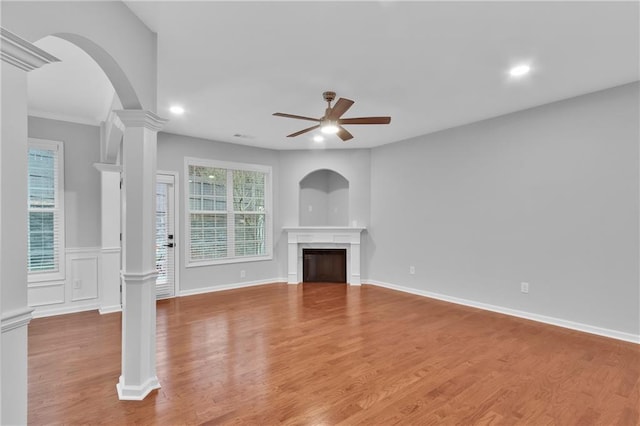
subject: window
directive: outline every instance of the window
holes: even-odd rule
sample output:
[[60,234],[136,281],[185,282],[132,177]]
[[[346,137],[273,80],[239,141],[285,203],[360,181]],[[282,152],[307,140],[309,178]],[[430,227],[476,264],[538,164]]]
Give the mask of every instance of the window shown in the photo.
[[188,266],[208,265],[212,264],[271,259],[271,218],[270,213],[271,167],[264,166],[221,162],[187,158],[185,162],[185,169],[188,176],[187,183],[187,246],[186,258]]
[[30,139],[28,154],[28,265],[29,281],[44,281],[64,278],[64,259],[63,172],[63,146],[61,142]]

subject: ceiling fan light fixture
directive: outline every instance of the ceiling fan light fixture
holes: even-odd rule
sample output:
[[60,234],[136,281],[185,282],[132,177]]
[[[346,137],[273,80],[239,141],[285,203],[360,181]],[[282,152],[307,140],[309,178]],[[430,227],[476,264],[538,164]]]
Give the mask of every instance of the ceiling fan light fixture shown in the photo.
[[321,125],[321,132],[325,134],[336,134],[339,130],[339,128],[336,123],[332,121],[329,121]]

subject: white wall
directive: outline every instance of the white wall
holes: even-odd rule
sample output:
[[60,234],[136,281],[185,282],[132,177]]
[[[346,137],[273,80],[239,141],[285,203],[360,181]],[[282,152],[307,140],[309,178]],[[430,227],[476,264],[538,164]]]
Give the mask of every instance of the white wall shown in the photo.
[[65,237],[67,247],[97,247],[101,246],[100,211],[100,174],[92,165],[100,161],[100,127],[73,123],[30,116],[28,120],[28,127],[29,137],[60,141],[64,142],[65,212]]
[[[640,308],[639,279],[639,105],[639,84],[635,83],[373,149],[371,163],[371,216],[368,277],[376,281],[560,319],[638,336]],[[529,294],[520,293],[520,284],[523,280],[531,285]],[[415,275],[409,275],[409,265],[415,265]]]
[[[274,249],[273,260],[263,261],[235,263],[211,266],[185,267],[185,195],[184,186],[185,180],[184,157],[192,157],[215,160],[272,166],[273,206],[273,222],[275,244],[277,244],[282,225],[278,208],[279,190],[279,163],[277,151],[255,148],[160,132],[158,136],[158,170],[177,172],[179,177],[176,208],[179,209],[180,220],[178,225],[177,248],[180,258],[179,282],[181,293],[185,293],[255,282],[272,282],[276,280],[284,280],[284,267],[279,264],[286,261],[286,254],[280,258],[278,251]],[[245,276],[241,278],[241,271],[245,271]]]
[[100,174],[92,165],[100,161],[100,127],[34,117],[28,117],[28,137],[35,138],[62,141],[64,146],[64,176],[65,254],[66,260],[64,280],[28,284],[28,304],[36,309],[33,316],[43,316],[92,309],[98,307],[98,290],[101,264],[99,249],[101,245],[100,210]]
[[349,226],[349,212],[348,208],[349,204],[349,186],[348,181],[336,173],[328,173],[328,225],[333,226]]

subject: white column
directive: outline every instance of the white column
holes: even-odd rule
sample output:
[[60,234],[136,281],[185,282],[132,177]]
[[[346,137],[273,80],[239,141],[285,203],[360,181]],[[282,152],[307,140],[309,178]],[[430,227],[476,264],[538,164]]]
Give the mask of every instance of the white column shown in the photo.
[[120,189],[121,169],[119,165],[102,163],[97,163],[93,166],[100,171],[101,179],[101,268],[99,302],[99,312],[103,314],[121,311],[120,285],[121,281],[121,256],[120,223],[121,210],[120,205]]
[[0,300],[1,322],[0,357],[0,424],[27,424],[27,326],[31,318],[32,309],[27,306],[27,178],[28,174],[27,159],[28,147],[27,124],[27,72],[58,59],[2,28],[0,32],[1,82],[0,87],[2,91],[1,101],[0,178]]
[[349,285],[361,286],[360,257],[360,247],[359,234],[358,236],[358,241],[352,241],[350,245],[350,270]]
[[288,284],[298,284],[301,280],[298,279],[298,272],[297,268],[298,258],[298,248],[297,237],[295,240],[293,235],[289,234],[288,237],[288,259],[287,263],[288,277]]
[[123,110],[115,112],[125,126],[123,142],[122,203],[123,213],[122,236],[122,280],[123,284],[122,303],[122,370],[117,389],[120,400],[142,400],[153,390],[160,387],[156,372],[156,353],[155,348],[156,328],[155,281],[156,277],[155,248],[155,214],[157,133],[166,121],[150,112],[141,110]]

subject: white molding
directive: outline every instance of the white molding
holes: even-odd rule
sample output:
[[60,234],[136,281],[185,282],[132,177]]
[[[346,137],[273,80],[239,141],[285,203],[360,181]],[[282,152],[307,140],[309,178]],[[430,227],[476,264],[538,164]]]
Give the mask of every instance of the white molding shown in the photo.
[[33,317],[32,312],[33,314],[34,309],[30,307],[24,307],[26,308],[10,311],[2,314],[1,323],[1,332],[4,333],[22,327],[27,326]]
[[101,248],[99,247],[68,247],[64,250],[66,254],[78,254],[97,255],[101,252]]
[[116,253],[120,253],[121,251],[121,247],[104,247],[100,249],[100,250],[102,254]]
[[[325,233],[339,233],[343,232],[351,235],[354,231],[361,232],[367,229],[366,227],[332,226],[285,226],[281,229],[288,232],[293,232],[304,233],[302,232],[313,233],[319,231]],[[359,244],[359,238],[358,241]]]
[[121,165],[109,163],[102,163],[98,162],[93,164],[94,168],[101,172],[121,173],[122,169]]
[[144,272],[122,272],[121,275],[122,279],[124,280],[126,284],[142,284],[147,282],[151,280],[155,280],[158,274],[156,270]]
[[[122,132],[124,132],[125,128],[124,124],[116,112],[120,110],[110,110],[110,111],[107,118],[106,123],[116,128]],[[114,93],[114,100],[116,95]]]
[[181,290],[178,295],[180,297],[190,296],[195,295],[242,288],[258,286],[279,283],[286,283],[286,278],[274,278],[270,279],[245,282],[222,285],[221,286],[209,287],[195,289]]
[[507,315],[565,328],[638,344],[640,344],[640,336],[625,332],[603,328],[591,325],[533,313],[484,303],[417,289],[396,285],[374,280],[367,280],[366,285],[372,285],[412,294],[443,301]]
[[41,49],[24,39],[9,31],[4,28],[0,27],[0,59],[25,71],[30,71],[39,68],[44,65],[53,62],[59,62],[59,59]]
[[156,132],[160,131],[169,120],[161,117],[150,111],[142,110],[132,110],[118,110],[114,111],[117,116],[125,126],[125,128],[130,127],[142,127]]
[[47,287],[64,286],[67,280],[63,279],[62,280],[42,281],[29,282],[27,285],[27,288],[36,288]]
[[98,312],[102,315],[107,314],[119,312],[122,312],[122,308],[121,305],[115,305],[111,306],[107,306],[98,308]]
[[43,305],[36,307],[33,313],[33,318],[40,318],[81,312],[97,310],[98,308],[98,304],[95,298],[93,303],[68,305],[60,307],[48,308],[53,305]]
[[52,112],[33,109],[28,109],[28,116],[44,119],[59,121],[76,124],[93,126],[96,127],[100,127],[100,120],[94,118],[88,117],[83,117]]
[[116,385],[118,396],[120,400],[131,400],[138,401],[142,400],[152,391],[161,387],[156,375],[148,379],[141,385],[134,386],[132,385],[127,386],[123,382],[123,376],[120,376],[118,384]]

